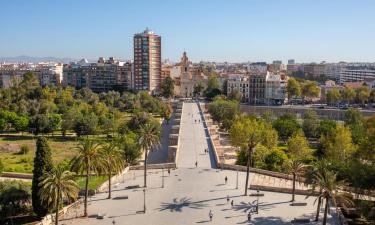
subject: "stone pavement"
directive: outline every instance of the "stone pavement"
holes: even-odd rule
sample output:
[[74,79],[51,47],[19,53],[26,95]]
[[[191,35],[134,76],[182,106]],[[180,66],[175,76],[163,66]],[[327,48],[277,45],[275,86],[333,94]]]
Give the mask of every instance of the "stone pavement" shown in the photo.
[[[131,171],[125,175],[122,182],[114,185],[113,199],[106,199],[107,193],[98,194],[91,199],[88,206],[89,218],[75,218],[75,213],[68,215],[62,220],[60,224],[89,225],[102,225],[115,223],[121,225],[170,225],[209,224],[221,225],[228,224],[257,224],[261,225],[272,224],[278,225],[289,224],[293,218],[313,218],[317,207],[313,203],[315,199],[297,195],[297,201],[307,202],[307,206],[290,206],[291,194],[264,192],[265,196],[259,198],[259,214],[253,213],[251,222],[247,222],[247,213],[255,208],[257,204],[257,197],[243,196],[245,179],[245,172],[238,172],[238,190],[237,187],[237,171],[215,169],[211,154],[204,154],[204,149],[208,147],[203,125],[199,121],[198,107],[193,103],[185,103],[182,118],[182,133],[180,154],[178,164],[178,169],[172,170],[170,175],[164,170],[164,188],[162,188],[162,170],[149,170],[148,175],[148,186],[145,192],[146,200],[146,213],[142,213],[144,197],[143,188],[131,189],[125,189],[131,185],[143,185],[143,171]],[[105,218],[100,220],[95,217],[98,213],[105,214]],[[213,213],[213,221],[209,220],[208,214],[211,209]],[[77,216],[82,212],[82,206],[78,209]],[[335,225],[330,217],[328,224]],[[224,182],[224,177],[228,177],[228,183]],[[198,160],[198,168],[194,165]],[[230,203],[233,199],[233,208]],[[251,189],[248,193],[254,193]],[[229,202],[225,199],[229,196]],[[194,123],[197,118],[198,122]]]

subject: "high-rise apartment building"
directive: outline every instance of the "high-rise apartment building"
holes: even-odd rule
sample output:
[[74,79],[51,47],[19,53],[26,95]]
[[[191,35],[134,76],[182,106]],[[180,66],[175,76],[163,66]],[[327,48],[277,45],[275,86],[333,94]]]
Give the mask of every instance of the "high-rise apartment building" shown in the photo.
[[134,86],[134,90],[138,91],[143,90],[149,91],[151,93],[158,93],[160,89],[161,81],[161,36],[154,34],[151,30],[146,29],[143,33],[135,34],[134,37],[134,80],[133,78]]

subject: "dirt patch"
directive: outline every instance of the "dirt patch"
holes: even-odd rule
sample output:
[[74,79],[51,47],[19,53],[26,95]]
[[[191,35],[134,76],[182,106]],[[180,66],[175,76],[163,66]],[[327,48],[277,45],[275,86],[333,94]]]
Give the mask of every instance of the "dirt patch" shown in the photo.
[[19,152],[20,148],[20,145],[16,143],[3,143],[5,144],[0,144],[0,152],[9,153],[15,153]]

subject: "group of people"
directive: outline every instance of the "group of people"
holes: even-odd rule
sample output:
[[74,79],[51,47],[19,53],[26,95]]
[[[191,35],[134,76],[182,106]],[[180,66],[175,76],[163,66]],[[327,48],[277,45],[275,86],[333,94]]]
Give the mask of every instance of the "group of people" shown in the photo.
[[[255,208],[256,209],[252,208],[251,207],[251,211],[250,209],[247,215],[248,221],[250,222],[252,218],[252,214],[254,211],[257,215],[258,213],[258,205],[256,205]],[[234,206],[234,202],[233,198],[232,201],[229,196],[228,194],[226,198],[227,204],[229,204],[229,201],[232,209]],[[213,213],[211,209],[209,212],[209,218],[211,222],[213,218]],[[225,183],[226,185],[228,181],[228,177],[226,175],[224,179]]]

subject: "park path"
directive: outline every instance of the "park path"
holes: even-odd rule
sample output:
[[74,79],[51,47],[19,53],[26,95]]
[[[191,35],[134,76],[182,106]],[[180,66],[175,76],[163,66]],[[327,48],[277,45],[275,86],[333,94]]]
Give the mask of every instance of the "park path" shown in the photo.
[[[180,168],[188,168],[195,167],[196,161],[199,168],[216,168],[215,163],[212,151],[208,144],[208,138],[203,122],[202,115],[201,115],[197,104],[193,102],[185,102],[183,106],[182,114],[181,119],[181,141],[178,161],[176,165]],[[208,154],[205,153],[205,149],[209,150]]]

